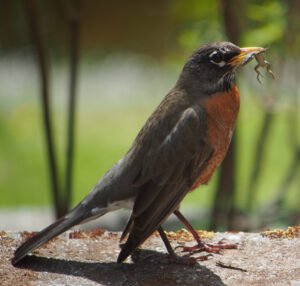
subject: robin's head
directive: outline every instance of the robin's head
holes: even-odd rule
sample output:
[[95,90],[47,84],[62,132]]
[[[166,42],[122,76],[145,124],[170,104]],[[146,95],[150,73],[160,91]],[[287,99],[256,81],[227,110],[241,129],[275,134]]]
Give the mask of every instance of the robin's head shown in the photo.
[[203,46],[196,50],[187,62],[184,67],[178,83],[186,87],[194,89],[200,89],[207,93],[212,93],[224,90],[231,88],[231,84],[234,80],[235,72],[238,67],[247,63],[256,55],[265,51],[266,49],[258,47],[248,48],[241,48],[229,42],[215,42]]

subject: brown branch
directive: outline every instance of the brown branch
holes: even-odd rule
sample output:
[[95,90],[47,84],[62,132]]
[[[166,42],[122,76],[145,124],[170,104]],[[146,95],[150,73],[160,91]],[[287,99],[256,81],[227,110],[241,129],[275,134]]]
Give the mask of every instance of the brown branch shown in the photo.
[[221,0],[220,2],[221,10],[223,15],[223,19],[226,33],[230,41],[236,44],[238,43],[240,36],[241,32],[239,23],[237,15],[240,13],[239,9],[241,5],[240,1],[234,0]]
[[34,0],[24,0],[25,8],[27,14],[30,31],[33,44],[36,51],[41,85],[41,93],[43,116],[44,128],[45,132],[48,158],[50,171],[52,190],[52,194],[55,207],[56,217],[60,217],[61,213],[59,194],[59,189],[57,173],[57,167],[55,157],[55,149],[54,145],[53,138],[49,100],[48,78],[46,57],[45,54],[40,29],[39,31],[40,24],[38,18],[38,14],[36,10],[36,6]]
[[72,176],[74,156],[74,140],[75,122],[76,100],[77,77],[78,73],[78,64],[79,42],[79,9],[80,1],[78,0],[75,3],[74,7],[71,11],[69,19],[70,31],[70,81],[69,94],[68,127],[67,142],[66,163],[66,185],[64,202],[65,210],[66,212],[69,208],[71,203],[72,195]]
[[220,267],[229,269],[236,270],[244,272],[246,272],[248,271],[239,267],[233,266],[230,264],[226,264],[220,261],[219,261],[215,263],[217,264],[216,265]]

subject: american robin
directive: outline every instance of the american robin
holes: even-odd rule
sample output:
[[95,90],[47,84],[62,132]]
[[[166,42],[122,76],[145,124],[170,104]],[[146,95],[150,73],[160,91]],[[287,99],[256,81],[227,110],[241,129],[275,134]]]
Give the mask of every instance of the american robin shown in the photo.
[[[16,264],[28,253],[75,225],[101,216],[111,211],[121,208],[132,208],[132,213],[120,239],[128,237],[119,254],[118,262],[122,262],[157,229],[160,233],[170,254],[174,253],[161,227],[162,223],[174,212],[186,225],[193,233],[193,229],[178,210],[180,203],[186,194],[200,185],[206,183],[223,160],[230,143],[240,105],[239,93],[234,81],[236,68],[251,60],[253,56],[262,53],[266,50],[258,47],[243,49],[229,42],[218,42],[204,45],[194,52],[184,66],[178,80],[175,85],[162,101],[143,126],[129,150],[100,180],[85,198],[67,214],[28,240],[16,250],[12,263]],[[205,249],[214,251],[217,247],[205,245]],[[203,246],[194,230],[195,239]]]

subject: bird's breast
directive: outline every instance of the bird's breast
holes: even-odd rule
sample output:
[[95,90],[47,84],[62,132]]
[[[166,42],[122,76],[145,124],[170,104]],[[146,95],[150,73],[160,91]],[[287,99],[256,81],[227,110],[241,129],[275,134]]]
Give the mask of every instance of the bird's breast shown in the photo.
[[192,190],[202,184],[206,183],[223,160],[227,152],[232,136],[239,109],[240,103],[239,92],[236,86],[232,84],[231,89],[225,92],[220,92],[213,95],[204,100],[201,105],[205,110],[207,114],[208,126],[206,138],[208,143],[212,146],[214,150],[213,153],[199,177],[193,185]]

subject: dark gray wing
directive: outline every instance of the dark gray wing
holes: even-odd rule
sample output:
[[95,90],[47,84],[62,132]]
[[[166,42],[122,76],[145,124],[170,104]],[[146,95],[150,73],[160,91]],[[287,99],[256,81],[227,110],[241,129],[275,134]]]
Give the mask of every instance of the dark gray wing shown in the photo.
[[175,210],[205,166],[214,149],[205,141],[207,130],[207,120],[205,110],[197,105],[184,110],[174,126],[161,143],[149,149],[143,161],[141,171],[134,184],[141,189],[137,196],[130,220],[123,233],[122,238],[129,232],[129,236],[120,253],[118,258],[118,262],[122,262],[128,256],[159,227],[168,216]]

